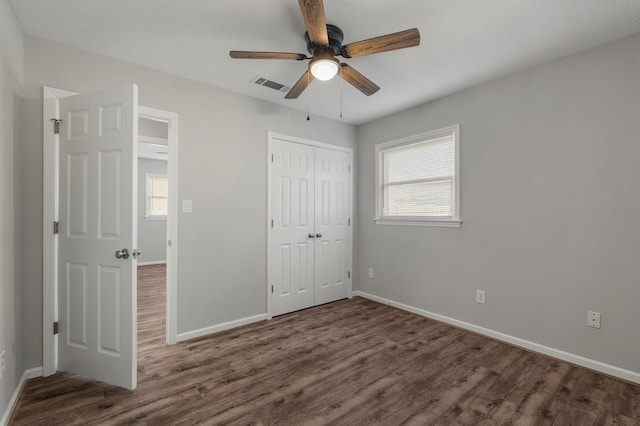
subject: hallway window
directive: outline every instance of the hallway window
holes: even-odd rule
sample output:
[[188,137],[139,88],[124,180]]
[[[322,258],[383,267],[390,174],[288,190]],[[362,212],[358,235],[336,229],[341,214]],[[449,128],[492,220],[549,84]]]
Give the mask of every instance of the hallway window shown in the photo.
[[150,174],[145,174],[146,186],[146,207],[145,218],[166,218],[168,210],[168,180],[166,175]]

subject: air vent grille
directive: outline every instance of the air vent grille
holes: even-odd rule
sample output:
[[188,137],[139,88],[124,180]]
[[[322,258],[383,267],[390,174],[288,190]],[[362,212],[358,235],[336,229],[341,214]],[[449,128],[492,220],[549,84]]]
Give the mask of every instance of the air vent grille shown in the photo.
[[252,81],[252,83],[279,91],[279,92],[288,93],[291,88],[280,83],[261,77],[255,77]]

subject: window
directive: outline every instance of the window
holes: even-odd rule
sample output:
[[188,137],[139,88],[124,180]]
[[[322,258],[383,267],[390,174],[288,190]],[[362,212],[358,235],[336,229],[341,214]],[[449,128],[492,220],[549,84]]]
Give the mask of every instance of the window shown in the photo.
[[378,186],[376,193],[376,223],[381,224],[443,226],[460,227],[460,211],[459,137],[460,133],[459,126],[457,125],[403,139],[376,145],[377,166],[376,173]]
[[166,218],[168,209],[168,180],[166,175],[150,174],[145,174],[146,186],[146,207],[145,218]]

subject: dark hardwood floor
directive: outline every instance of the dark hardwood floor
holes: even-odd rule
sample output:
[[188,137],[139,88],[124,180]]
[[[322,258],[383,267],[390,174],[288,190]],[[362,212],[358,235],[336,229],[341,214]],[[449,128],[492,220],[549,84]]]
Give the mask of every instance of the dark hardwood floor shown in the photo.
[[340,301],[171,346],[164,345],[164,267],[153,266],[139,268],[139,382],[137,390],[129,391],[62,373],[28,381],[12,421],[16,425],[170,424],[309,425],[339,424],[480,425],[640,425],[640,387],[504,344],[362,298]]

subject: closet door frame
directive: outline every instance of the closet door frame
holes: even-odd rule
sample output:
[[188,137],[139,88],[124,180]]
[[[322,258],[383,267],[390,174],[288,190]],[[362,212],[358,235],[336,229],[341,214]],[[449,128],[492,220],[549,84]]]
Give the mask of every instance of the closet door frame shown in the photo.
[[349,235],[351,251],[351,265],[349,265],[349,274],[347,286],[348,299],[352,297],[353,267],[353,230],[354,226],[353,213],[353,208],[355,196],[354,183],[354,178],[355,174],[353,162],[353,148],[291,136],[273,132],[268,132],[267,137],[268,148],[267,153],[267,216],[266,220],[267,230],[267,284],[266,288],[267,308],[267,319],[271,319],[273,315],[272,302],[272,269],[271,265],[272,259],[272,251],[271,247],[272,241],[272,207],[271,202],[272,198],[271,187],[272,189],[273,145],[275,140],[278,140],[295,143],[349,153],[350,158],[350,174],[351,178],[350,183],[349,218]]

